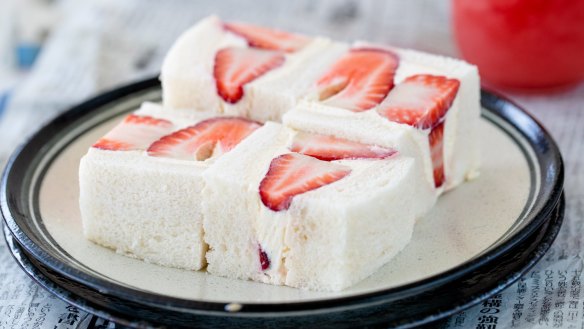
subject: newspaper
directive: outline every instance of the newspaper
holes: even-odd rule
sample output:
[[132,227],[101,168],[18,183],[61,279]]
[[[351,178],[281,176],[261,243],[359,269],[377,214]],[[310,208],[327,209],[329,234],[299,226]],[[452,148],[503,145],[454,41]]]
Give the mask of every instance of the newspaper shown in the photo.
[[583,262],[579,256],[566,256],[545,259],[525,275],[517,282],[502,292],[491,297],[478,305],[451,317],[442,323],[442,328],[469,328],[484,329],[507,328],[582,328],[584,324],[584,295],[582,291],[582,278]]
[[12,258],[7,247],[3,241],[0,245],[0,283],[0,328],[27,328],[31,329],[40,328],[70,329],[75,328],[122,328],[114,323],[82,311],[62,301],[31,280]]
[[[194,22],[212,12],[233,17],[235,12],[244,14],[242,2],[227,1],[219,8],[212,2],[177,1],[113,0],[80,2],[71,0],[57,3],[63,13],[58,24],[47,41],[34,68],[15,90],[0,122],[0,165],[16,145],[43,123],[72,105],[98,93],[125,83],[156,74],[159,70],[164,54],[178,35]],[[513,285],[482,303],[431,326],[433,327],[486,329],[505,328],[584,328],[584,293],[581,288],[583,263],[579,255],[582,230],[578,222],[584,211],[584,178],[570,161],[581,158],[582,150],[572,140],[581,141],[584,116],[578,114],[578,104],[584,104],[584,84],[570,92],[550,97],[516,97],[529,108],[535,108],[540,119],[553,131],[560,132],[558,140],[563,148],[571,179],[566,183],[567,201],[566,221],[558,239],[544,259]],[[23,273],[12,259],[4,242],[0,242],[0,328],[121,328],[121,326],[95,316],[67,304],[43,289]],[[342,30],[341,23],[353,22],[351,26],[367,26],[374,20],[366,18],[378,11],[387,16],[400,6],[403,14],[392,22],[403,22],[402,30],[408,32],[402,41],[417,43],[416,35],[431,35],[433,40],[448,40],[444,35],[436,37],[435,27],[430,23],[418,25],[419,31],[409,29],[411,21],[427,21],[431,18],[442,22],[447,21],[447,2],[427,1],[414,2],[392,1],[384,2],[385,10],[377,10],[375,1],[345,2],[321,1],[317,6],[310,0],[288,2],[289,8],[279,9],[278,14],[266,15],[259,11],[239,18],[253,21],[254,15],[278,22],[283,26],[294,27],[294,22],[286,19],[294,13],[314,13],[323,16],[323,22],[313,30],[326,30],[330,36],[346,31],[348,37],[367,34],[356,28]],[[253,2],[272,10],[276,10],[271,0]],[[452,45],[446,45],[442,53],[452,53]],[[371,32],[374,38],[381,40],[384,36]],[[440,43],[434,43],[431,47],[438,48]],[[329,11],[334,13],[330,16],[324,15]],[[554,106],[553,113],[546,110]]]
[[[582,291],[582,272],[584,265],[580,256],[567,256],[554,250],[551,256],[543,260],[517,282],[502,292],[491,297],[478,305],[433,325],[444,329],[457,328],[490,329],[513,328],[524,329],[563,328],[568,329],[584,327],[584,291]],[[67,304],[43,289],[18,268],[17,263],[12,260],[7,247],[3,242],[0,246],[0,264],[5,264],[0,270],[0,328],[52,328],[59,329],[80,328],[124,328],[124,327],[90,314]]]

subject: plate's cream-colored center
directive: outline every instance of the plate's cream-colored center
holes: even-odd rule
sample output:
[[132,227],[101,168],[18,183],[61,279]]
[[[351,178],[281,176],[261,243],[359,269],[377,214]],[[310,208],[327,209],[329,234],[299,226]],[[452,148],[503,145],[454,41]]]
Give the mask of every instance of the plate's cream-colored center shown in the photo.
[[83,236],[78,201],[78,164],[88,147],[111,127],[116,119],[88,132],[74,142],[53,162],[42,183],[40,194],[40,212],[47,229],[60,246],[80,262],[103,275],[136,288],[164,295],[195,300],[226,302],[297,302],[334,297],[342,297],[394,287],[420,280],[455,267],[476,256],[492,245],[515,224],[527,201],[531,183],[526,159],[514,141],[500,129],[486,120],[481,120],[480,131],[483,163],[480,178],[463,185],[441,197],[437,205],[428,216],[417,223],[412,241],[403,252],[373,275],[355,286],[338,293],[314,292],[215,277],[204,272],[193,272],[162,267],[126,257],[85,240]]

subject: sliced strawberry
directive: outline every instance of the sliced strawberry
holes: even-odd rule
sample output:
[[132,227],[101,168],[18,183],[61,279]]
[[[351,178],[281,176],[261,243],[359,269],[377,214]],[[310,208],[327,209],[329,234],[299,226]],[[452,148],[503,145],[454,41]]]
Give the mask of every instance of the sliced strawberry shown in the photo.
[[274,211],[279,211],[288,209],[294,196],[313,190],[317,189],[325,185],[330,184],[343,178],[351,172],[350,168],[339,164],[322,161],[312,157],[296,153],[288,153],[280,156],[272,160],[268,172],[259,185],[259,191],[261,199],[264,205]]
[[378,146],[361,143],[326,135],[314,134],[303,132],[299,132],[294,137],[290,150],[299,153],[311,156],[321,160],[328,161],[346,159],[381,159],[386,158],[396,153],[395,150]]
[[227,152],[233,148],[242,140],[262,125],[259,123],[242,118],[236,117],[220,117],[205,120],[194,125],[172,133],[163,137],[151,144],[147,151],[150,156],[163,157],[186,160],[204,160],[218,153],[223,153]]
[[144,150],[154,141],[172,131],[174,126],[171,122],[167,120],[154,118],[150,116],[146,116],[130,114],[119,124],[110,131],[103,137],[96,142],[92,147],[107,150],[127,151],[130,150]]
[[104,150],[121,151],[125,151],[134,149],[134,145],[126,142],[123,142],[109,139],[105,137],[101,137],[97,142],[92,145],[92,147]]
[[263,27],[261,27],[245,23],[225,23],[224,28],[246,39],[250,47],[253,47],[270,50],[281,50],[287,52],[294,52],[302,48],[308,44],[311,39],[305,36],[290,33]]
[[443,150],[443,141],[444,119],[456,96],[460,85],[459,81],[455,79],[450,79],[443,76],[423,75],[415,75],[408,78],[402,83],[395,87],[385,100],[379,106],[378,113],[391,121],[410,125],[420,129],[431,129],[428,136],[429,140],[435,187],[441,187],[445,180]]
[[269,258],[267,254],[258,243],[258,255],[259,257],[261,270],[263,271],[267,270],[270,266],[270,262]]
[[218,93],[225,101],[232,104],[236,103],[242,98],[244,93],[243,88],[244,85],[256,79],[269,71],[282,65],[285,59],[284,54],[280,51],[263,50],[251,48],[241,48],[229,47],[218,51],[215,58],[214,72],[214,76]]
[[387,95],[394,85],[394,78],[399,62],[397,55],[385,50],[368,48],[360,48],[351,50],[337,61],[317,82],[317,86],[320,100],[327,104],[358,112],[367,110],[379,104]]
[[444,163],[443,139],[444,121],[437,126],[432,129],[429,135],[429,140],[431,156],[433,168],[433,174],[436,188],[442,186],[445,180]]
[[380,105],[378,109],[378,113],[391,121],[411,125],[421,129],[427,129],[435,127],[442,122],[448,110],[452,104],[457,94],[460,84],[458,80],[454,79],[450,79],[443,76],[423,75],[415,75],[408,78],[394,88]]

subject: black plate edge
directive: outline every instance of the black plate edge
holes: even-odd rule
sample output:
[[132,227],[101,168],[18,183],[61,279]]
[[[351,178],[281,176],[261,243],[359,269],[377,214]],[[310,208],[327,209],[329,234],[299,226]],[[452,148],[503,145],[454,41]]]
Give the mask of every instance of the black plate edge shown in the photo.
[[[484,107],[511,124],[531,142],[535,150],[540,143],[546,144],[545,151],[553,156],[548,161],[556,171],[549,197],[528,225],[521,230],[516,236],[478,258],[462,264],[457,267],[420,281],[402,286],[354,296],[335,298],[318,301],[282,303],[277,304],[255,303],[244,304],[239,313],[230,313],[225,310],[226,302],[217,302],[195,301],[163,296],[156,296],[149,293],[123,288],[104,280],[98,279],[75,269],[69,268],[33,242],[19,227],[9,211],[9,201],[15,204],[15,200],[9,200],[7,190],[8,180],[17,160],[26,153],[45,140],[44,135],[53,131],[53,127],[78,118],[85,112],[102,106],[134,93],[158,86],[159,82],[156,77],[129,85],[106,93],[79,105],[57,117],[42,128],[17,150],[11,157],[2,176],[0,199],[0,209],[9,229],[25,250],[47,266],[72,280],[78,281],[96,289],[118,297],[135,299],[147,305],[158,304],[183,307],[192,311],[198,310],[204,313],[218,312],[233,316],[258,313],[275,312],[313,311],[321,309],[356,307],[364,307],[402,298],[419,293],[434,286],[455,280],[483,265],[492,262],[500,255],[523,241],[545,222],[556,205],[561,195],[563,184],[563,165],[559,150],[550,135],[533,117],[511,102],[487,91],[482,91],[482,102]],[[536,135],[525,132],[521,129],[534,129],[538,131]],[[509,118],[518,118],[518,122],[513,122]]]
[[[565,199],[563,195],[561,200],[554,212],[554,217],[535,234],[539,239],[537,244],[530,253],[529,262],[523,265],[519,270],[512,272],[505,278],[488,291],[468,298],[471,301],[463,301],[459,304],[446,310],[440,310],[432,314],[427,314],[421,318],[410,318],[404,319],[398,323],[394,322],[388,324],[383,322],[367,323],[371,327],[382,327],[409,328],[428,325],[476,305],[508,287],[535,266],[548,250],[559,233],[564,216],[565,206]],[[101,310],[98,306],[94,306],[90,298],[84,297],[55,282],[55,277],[44,274],[46,270],[39,269],[38,266],[44,266],[40,263],[35,264],[16,241],[9,242],[11,233],[6,228],[4,237],[14,258],[22,269],[35,281],[62,300],[88,312],[129,327],[138,328],[146,328],[170,325],[142,320],[137,321],[126,317],[130,314],[121,315]],[[330,327],[339,328],[338,324],[334,324]],[[363,325],[368,321],[363,320]],[[318,324],[318,329],[323,326]],[[215,323],[209,326],[214,327]],[[60,275],[56,273],[52,275]]]

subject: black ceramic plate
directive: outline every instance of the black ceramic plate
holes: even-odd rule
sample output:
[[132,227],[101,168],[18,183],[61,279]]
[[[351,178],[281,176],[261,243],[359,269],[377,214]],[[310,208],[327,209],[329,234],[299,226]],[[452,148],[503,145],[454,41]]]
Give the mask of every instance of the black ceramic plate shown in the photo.
[[[547,228],[559,215],[555,214],[562,190],[563,170],[560,154],[554,142],[542,126],[515,105],[491,93],[482,92],[483,116],[480,124],[484,161],[481,177],[443,196],[431,214],[417,223],[413,240],[403,252],[372,276],[355,286],[339,293],[319,293],[214,277],[201,272],[190,272],[160,267],[124,257],[88,242],[82,236],[78,208],[77,165],[88,146],[114,123],[120,115],[136,108],[143,101],[157,101],[160,97],[160,86],[155,78],[110,92],[73,108],[44,127],[13,155],[4,173],[0,193],[0,206],[8,228],[26,253],[39,267],[100,297],[92,300],[86,295],[82,296],[100,307],[155,323],[174,325],[258,324],[268,320],[279,325],[338,323],[423,323],[448,314],[486,298],[486,294],[510,284],[517,274],[535,261],[532,252],[537,243],[554,237]],[[521,254],[527,257],[521,261],[509,255]],[[470,284],[479,278],[482,284]]]

